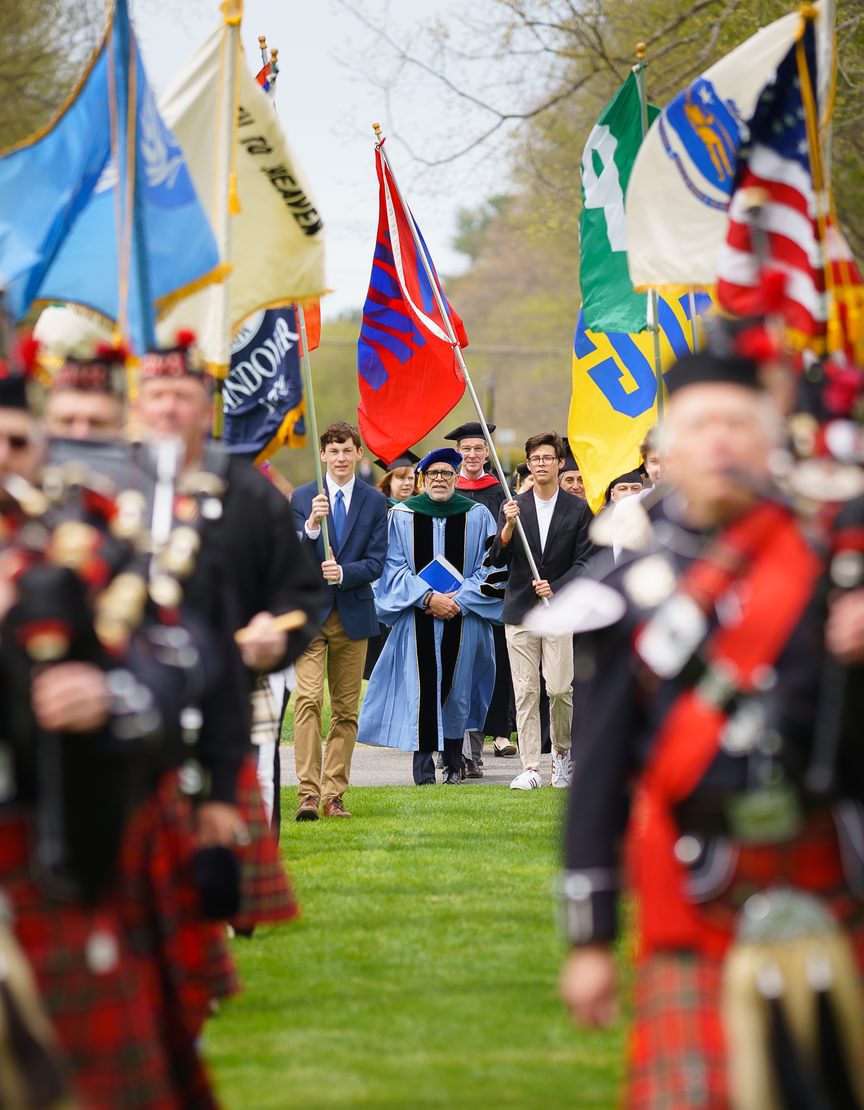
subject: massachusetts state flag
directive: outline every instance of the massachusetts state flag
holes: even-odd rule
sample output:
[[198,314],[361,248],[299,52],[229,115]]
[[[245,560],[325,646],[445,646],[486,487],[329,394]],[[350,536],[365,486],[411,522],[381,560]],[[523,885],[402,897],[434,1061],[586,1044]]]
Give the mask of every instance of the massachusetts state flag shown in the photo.
[[[358,346],[359,403],[358,420],[362,436],[372,454],[388,463],[428,434],[458,404],[466,387],[446,325],[439,311],[412,233],[413,226],[439,290],[437,273],[411,213],[399,200],[390,168],[380,149],[376,147],[376,167],[379,183],[379,217],[375,253]],[[460,347],[469,343],[461,320],[442,296]]]

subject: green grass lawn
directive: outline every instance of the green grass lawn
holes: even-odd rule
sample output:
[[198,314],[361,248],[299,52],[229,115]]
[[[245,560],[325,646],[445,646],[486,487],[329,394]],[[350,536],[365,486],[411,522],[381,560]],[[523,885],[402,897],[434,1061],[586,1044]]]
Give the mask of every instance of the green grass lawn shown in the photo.
[[[572,1107],[608,1110],[615,1105],[621,1070],[623,1032],[595,1033],[574,1028],[555,997],[562,952],[551,893],[558,855],[563,794],[549,789],[518,795],[498,786],[455,788],[354,788],[348,796],[353,821],[285,822],[282,847],[304,912],[300,920],[283,928],[261,929],[252,940],[232,942],[247,992],[227,1005],[206,1029],[207,1051],[226,1110],[273,1110],[291,1107]],[[296,804],[296,790],[283,790],[283,814],[292,814]]]

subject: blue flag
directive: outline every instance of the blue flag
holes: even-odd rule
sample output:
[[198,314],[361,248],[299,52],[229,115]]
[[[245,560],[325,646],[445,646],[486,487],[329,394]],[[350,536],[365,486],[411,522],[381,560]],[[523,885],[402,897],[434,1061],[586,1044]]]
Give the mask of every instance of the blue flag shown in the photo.
[[262,311],[251,317],[236,336],[231,349],[231,369],[223,388],[224,425],[223,438],[228,450],[237,454],[251,455],[270,454],[281,446],[300,447],[305,444],[305,405],[300,367],[300,348],[294,307]]
[[159,114],[129,21],[127,0],[117,0],[112,20],[73,97],[49,128],[0,157],[0,281],[5,285],[8,309],[20,320],[35,300],[68,301],[88,307],[119,324],[132,349],[139,353],[155,343],[155,312],[187,290],[219,277],[219,253],[206,213],[200,204],[179,145]]

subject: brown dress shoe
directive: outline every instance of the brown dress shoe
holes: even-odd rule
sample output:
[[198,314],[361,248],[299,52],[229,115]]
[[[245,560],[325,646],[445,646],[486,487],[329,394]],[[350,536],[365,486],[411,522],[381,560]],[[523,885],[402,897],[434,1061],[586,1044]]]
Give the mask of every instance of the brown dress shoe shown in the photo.
[[318,820],[319,816],[319,798],[313,795],[306,795],[301,798],[300,804],[295,814],[295,820],[300,821],[311,821]]
[[344,807],[341,797],[335,797],[324,802],[323,809],[323,816],[328,817],[349,818],[353,815]]

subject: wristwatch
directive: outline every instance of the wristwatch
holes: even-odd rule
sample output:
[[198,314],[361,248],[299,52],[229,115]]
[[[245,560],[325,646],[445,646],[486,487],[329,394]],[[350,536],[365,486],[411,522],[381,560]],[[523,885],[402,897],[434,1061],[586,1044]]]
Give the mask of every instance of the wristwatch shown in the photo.
[[429,608],[434,591],[430,589],[425,595],[422,600],[422,609],[426,610]]

